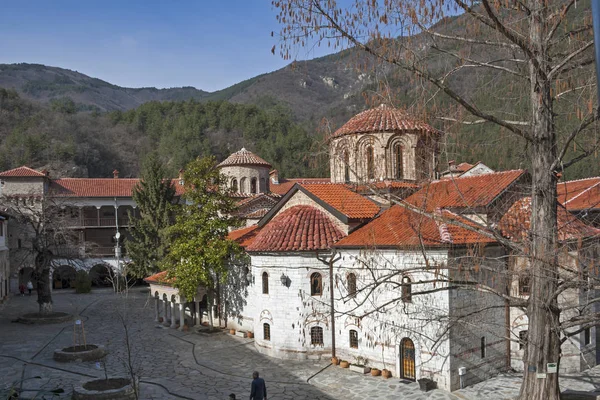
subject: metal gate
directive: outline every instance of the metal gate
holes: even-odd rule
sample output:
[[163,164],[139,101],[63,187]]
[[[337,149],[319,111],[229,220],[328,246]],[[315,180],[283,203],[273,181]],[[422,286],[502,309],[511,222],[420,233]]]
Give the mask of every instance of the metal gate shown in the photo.
[[416,376],[415,371],[415,351],[414,344],[411,339],[405,338],[401,341],[400,350],[400,356],[401,378],[412,380],[415,380]]

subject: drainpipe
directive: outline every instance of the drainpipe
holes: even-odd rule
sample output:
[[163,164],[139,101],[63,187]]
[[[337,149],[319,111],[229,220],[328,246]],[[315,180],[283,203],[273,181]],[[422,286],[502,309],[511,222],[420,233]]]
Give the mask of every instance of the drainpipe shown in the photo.
[[334,301],[334,296],[333,271],[334,257],[332,256],[329,261],[330,287],[330,309],[331,319],[332,341],[332,357],[336,357],[336,349],[335,334],[336,336],[335,327]]

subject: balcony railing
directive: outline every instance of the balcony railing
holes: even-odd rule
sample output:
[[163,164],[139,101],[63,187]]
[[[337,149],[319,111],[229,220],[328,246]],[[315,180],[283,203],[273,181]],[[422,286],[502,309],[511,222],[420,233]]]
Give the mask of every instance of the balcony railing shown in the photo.
[[[56,257],[63,258],[75,259],[93,257],[115,257],[115,246],[99,246],[97,247],[82,248],[76,247],[67,247],[56,249],[55,248],[53,252]],[[121,257],[125,255],[126,251],[124,246],[121,246]]]
[[[65,221],[68,227],[116,227],[116,217],[102,217],[100,218],[83,218],[82,220],[76,219],[69,219]],[[124,227],[129,226],[130,222],[129,217],[125,216],[123,217],[119,217],[118,221],[119,225]]]

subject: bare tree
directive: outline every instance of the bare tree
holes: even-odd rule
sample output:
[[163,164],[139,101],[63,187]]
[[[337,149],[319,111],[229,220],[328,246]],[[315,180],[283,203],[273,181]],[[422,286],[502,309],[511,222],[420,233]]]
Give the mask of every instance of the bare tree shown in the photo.
[[[593,60],[590,13],[574,0],[511,0],[503,2],[454,0],[450,1],[353,1],[351,7],[344,8],[334,0],[284,0],[272,2],[280,11],[282,56],[289,57],[295,47],[316,42],[351,47],[370,56],[378,64],[385,64],[412,77],[423,92],[418,96],[425,102],[434,97],[453,102],[458,108],[444,106],[445,118],[460,124],[494,124],[502,132],[509,132],[526,147],[532,173],[530,242],[522,255],[528,258],[531,275],[531,293],[525,304],[529,327],[524,377],[520,399],[559,399],[558,374],[552,374],[546,379],[537,379],[535,370],[543,370],[547,364],[560,359],[560,309],[556,294],[562,289],[558,256],[556,183],[563,170],[596,151],[597,143],[587,133],[597,120],[598,112],[592,101],[594,84],[589,67]],[[444,31],[444,21],[461,12],[456,31]],[[468,78],[477,83],[473,91],[460,91],[460,81]],[[498,92],[491,104],[483,101],[482,94],[491,89]],[[519,104],[517,115],[509,112],[508,104]]]
[[[4,196],[0,197],[0,205],[11,217],[11,224],[9,228],[12,236],[19,239],[14,240],[18,245],[10,247],[11,257],[11,263],[13,267],[23,268],[32,267],[32,277],[37,285],[37,294],[40,314],[52,313],[52,299],[50,275],[55,261],[59,259],[75,268],[77,259],[82,258],[86,248],[85,243],[81,243],[75,232],[69,227],[67,214],[67,204],[62,202],[60,198],[54,198],[39,194],[22,194],[24,195]],[[88,250],[92,247],[88,245]]]

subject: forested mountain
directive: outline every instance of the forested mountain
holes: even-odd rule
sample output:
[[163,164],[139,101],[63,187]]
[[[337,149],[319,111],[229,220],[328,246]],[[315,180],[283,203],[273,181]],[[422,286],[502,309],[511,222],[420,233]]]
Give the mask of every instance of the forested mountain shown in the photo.
[[278,105],[262,108],[252,105],[234,104],[222,101],[199,102],[194,100],[171,102],[148,102],[134,110],[106,112],[77,112],[74,102],[68,100],[56,101],[49,107],[21,98],[17,92],[0,88],[0,171],[22,165],[48,169],[53,176],[92,177],[108,177],[113,169],[118,169],[123,177],[138,176],[140,161],[147,153],[155,151],[173,176],[188,162],[198,156],[213,154],[220,160],[244,146],[267,159],[286,176],[316,176],[325,174],[327,165],[309,156],[315,138],[301,126],[292,120],[290,111]]
[[[406,73],[373,63],[369,58],[354,50],[346,50],[329,56],[307,61],[293,63],[282,69],[247,80],[212,94],[191,87],[166,89],[146,88],[124,88],[66,69],[28,64],[0,64],[0,88],[13,89],[0,92],[0,167],[5,168],[28,164],[34,167],[51,166],[57,175],[84,176],[108,176],[115,167],[125,176],[137,174],[140,157],[155,149],[173,174],[194,156],[212,153],[221,159],[245,145],[272,163],[286,176],[327,176],[326,148],[323,138],[328,132],[334,131],[353,115],[368,107],[384,102],[407,108],[415,115],[444,132],[440,161],[440,170],[450,160],[474,162],[481,160],[494,169],[529,168],[528,150],[523,142],[492,124],[466,125],[448,122],[447,117],[458,118],[467,115],[452,100]],[[492,69],[479,68],[455,72],[456,92],[477,102],[483,109],[501,113],[508,119],[526,118],[529,111],[522,99],[526,89],[522,82],[506,78]],[[434,73],[453,70],[457,59],[432,49],[432,43],[426,37],[414,36],[412,45]],[[470,32],[462,15],[440,21],[432,30],[449,35],[476,36],[480,39],[492,39],[486,31]],[[564,175],[569,179],[600,174],[600,165],[595,155],[571,167]],[[563,24],[581,23],[589,17],[589,1],[585,0],[570,15],[573,20]],[[490,48],[466,45],[456,50],[471,57],[486,59]],[[565,115],[560,130],[567,131],[578,122],[565,111],[557,108],[556,113]],[[592,76],[593,64],[574,72],[580,76]],[[576,143],[573,149],[584,147],[589,143]],[[501,57],[501,50],[494,49],[494,56]],[[575,93],[569,101],[580,102]],[[563,81],[572,82],[568,76]]]

